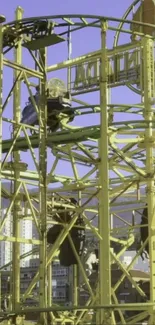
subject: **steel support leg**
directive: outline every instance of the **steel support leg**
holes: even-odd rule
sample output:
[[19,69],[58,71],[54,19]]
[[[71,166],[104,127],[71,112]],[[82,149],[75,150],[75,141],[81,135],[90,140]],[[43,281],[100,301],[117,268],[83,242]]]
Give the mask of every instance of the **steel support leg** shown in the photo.
[[[2,168],[2,114],[3,96],[3,28],[0,23],[0,139],[1,137],[0,146],[0,218],[1,220],[2,202],[2,174],[1,176]],[[2,301],[1,297],[2,295],[1,278],[1,272],[0,275],[0,312],[1,310],[1,305]]]
[[[110,223],[109,200],[109,179],[108,148],[108,116],[107,112],[108,92],[107,84],[108,66],[107,54],[106,45],[106,34],[107,24],[103,20],[101,27],[101,54],[100,77],[100,96],[101,118],[101,135],[99,143],[99,157],[100,161],[99,166],[99,183],[100,187],[99,202],[99,232],[102,237],[100,241],[99,258],[99,302],[101,306],[106,305],[110,305],[111,301],[111,282],[110,259]],[[112,325],[112,315],[108,311],[101,309],[100,312],[100,316],[98,320],[99,324]]]
[[[154,115],[151,103],[151,101],[154,97],[155,86],[154,65],[154,41],[144,38],[143,42],[144,70],[144,116],[146,123],[149,123],[146,129],[145,133],[146,155],[147,188],[147,193],[148,215],[149,240],[150,271],[150,301],[155,304],[155,196],[154,175],[154,158],[153,153],[154,153],[152,137],[153,137],[153,127],[152,122],[154,118]],[[154,306],[149,309],[150,318],[149,325],[155,325],[155,308]]]
[[[16,242],[13,243],[12,262],[12,309],[15,310],[19,308],[20,300],[20,243]],[[13,132],[14,137],[18,131],[18,127],[17,126],[20,121],[20,99],[21,101],[20,94],[20,81],[18,81],[15,86],[14,91],[14,99],[13,97],[14,103],[13,101],[14,107],[14,120],[17,124],[14,127]],[[19,198],[17,197],[14,203],[13,212],[13,236],[16,238],[20,237],[20,221],[18,217],[21,206],[21,204]],[[18,164],[20,161],[20,155],[17,151],[13,153],[14,173],[15,177],[14,186],[14,193],[16,192],[19,185],[19,169]],[[19,40],[17,48],[13,51],[15,51],[15,61],[18,65],[22,63],[22,55],[21,40],[20,42]],[[16,12],[16,20],[18,20],[22,19],[23,11],[22,7],[17,7]],[[14,78],[16,81],[18,74],[18,70],[14,70]]]
[[[39,107],[39,183],[40,205],[39,209],[40,213],[40,222],[41,234],[40,238],[41,242],[40,251],[40,258],[39,277],[40,297],[39,302],[40,300],[40,307],[47,307],[47,266],[46,268],[47,260],[47,248],[46,233],[47,219],[46,221],[47,215],[47,200],[46,196],[47,192],[47,149],[46,143],[47,139],[47,116],[46,95],[46,74],[40,82],[40,89],[41,99]],[[40,49],[40,56],[41,60],[40,61],[44,68],[46,64],[46,53],[45,49]],[[47,324],[47,318],[45,313],[40,314],[40,320],[41,324]]]

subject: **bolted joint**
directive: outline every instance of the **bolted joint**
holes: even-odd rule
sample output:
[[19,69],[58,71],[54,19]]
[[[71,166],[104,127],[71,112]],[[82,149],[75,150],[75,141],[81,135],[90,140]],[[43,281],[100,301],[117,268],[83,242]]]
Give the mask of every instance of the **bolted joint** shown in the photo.
[[108,22],[106,20],[102,20],[101,23],[101,32],[106,32],[108,28]]

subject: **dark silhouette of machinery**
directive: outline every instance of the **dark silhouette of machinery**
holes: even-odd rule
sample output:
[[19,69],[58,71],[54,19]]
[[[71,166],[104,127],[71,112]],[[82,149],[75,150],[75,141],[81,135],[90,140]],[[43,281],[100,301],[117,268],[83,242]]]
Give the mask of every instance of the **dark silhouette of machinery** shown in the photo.
[[[141,224],[142,225],[145,227],[140,227],[140,234],[142,243],[144,243],[148,237],[148,224],[147,226],[148,222],[148,210],[147,206],[146,206],[143,211],[142,213]],[[146,251],[148,255],[149,253],[149,243],[147,243],[145,247],[145,251]],[[143,259],[143,256],[142,257]]]
[[[76,222],[70,231],[69,234],[74,244],[77,253],[80,257],[82,254],[84,249],[85,235],[84,223],[83,220],[79,214],[77,221]],[[69,237],[68,235],[63,242],[60,247],[59,259],[61,265],[67,267],[69,266],[78,264],[76,257],[70,242]],[[57,224],[50,228],[47,233],[47,243],[52,244],[54,244],[61,232],[63,228],[63,225]],[[73,212],[66,211],[62,207],[62,212],[56,213],[58,214],[54,216],[54,219],[58,222],[65,223],[69,224],[73,216]],[[77,206],[77,201],[73,198],[70,199],[71,204],[74,204],[74,206]]]
[[[67,117],[67,122],[69,122],[73,121],[74,117],[74,111],[72,107],[70,94],[67,90],[65,84],[61,80],[54,78],[49,80],[47,87],[46,97],[47,105],[47,126],[49,130],[53,132],[58,130],[60,127],[60,121],[65,118],[66,119]],[[29,97],[27,105],[25,107],[22,112],[22,116],[21,123],[27,124],[32,126],[39,125],[38,115],[34,106],[34,101],[37,107],[39,107],[40,101],[41,99],[39,87],[36,88],[36,93],[33,97],[33,101],[31,97]]]

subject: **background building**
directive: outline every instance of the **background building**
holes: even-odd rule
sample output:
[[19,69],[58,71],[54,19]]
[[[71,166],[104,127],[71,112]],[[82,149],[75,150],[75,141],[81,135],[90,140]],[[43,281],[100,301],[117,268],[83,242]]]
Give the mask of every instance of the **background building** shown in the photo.
[[[12,258],[12,242],[5,241],[1,241],[0,244],[0,267],[1,267],[6,264],[11,262]],[[20,214],[21,214],[20,225],[20,237],[26,239],[34,238],[33,237],[33,225],[32,220],[24,219],[21,218],[24,216],[24,208],[22,208]],[[12,229],[13,219],[11,214],[10,212],[8,216],[6,219],[2,232],[4,236],[8,236],[11,237],[12,235]],[[32,244],[27,244],[21,243],[20,246],[20,255],[22,255],[32,250]],[[30,262],[31,256],[27,256],[27,257],[21,260],[21,267],[26,267],[30,265]],[[0,220],[2,221],[8,211],[5,207],[1,212],[1,216]],[[28,210],[28,213],[30,213],[30,210]],[[8,204],[9,206],[9,201]]]

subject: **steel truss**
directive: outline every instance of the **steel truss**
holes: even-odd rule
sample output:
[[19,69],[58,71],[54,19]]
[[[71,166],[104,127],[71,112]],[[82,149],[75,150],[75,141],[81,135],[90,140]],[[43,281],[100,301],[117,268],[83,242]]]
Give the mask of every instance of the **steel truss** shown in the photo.
[[[88,322],[87,318],[88,310],[94,310],[95,324],[136,324],[149,316],[150,324],[155,324],[154,308],[155,296],[155,260],[154,245],[155,237],[154,230],[155,226],[154,175],[154,129],[155,123],[153,101],[155,85],[154,70],[154,38],[139,33],[139,41],[107,49],[107,38],[110,32],[123,33],[131,35],[131,29],[122,29],[125,22],[130,26],[131,21],[103,17],[72,15],[65,16],[37,17],[22,20],[22,8],[16,8],[16,21],[0,26],[0,130],[0,160],[1,196],[9,199],[10,203],[6,213],[0,225],[0,240],[11,242],[13,246],[12,261],[11,303],[9,310],[0,313],[3,319],[7,318],[14,323],[23,322],[23,316],[31,311],[39,311],[41,324],[46,324],[48,314],[53,325],[58,321],[62,323],[82,324]],[[46,127],[46,83],[49,73],[68,68],[70,77],[72,67],[96,61],[100,62],[100,74],[93,84],[86,85],[87,80],[78,79],[86,86],[82,88],[75,87],[71,76],[68,80],[75,106],[75,120],[80,115],[92,117],[94,113],[100,115],[100,124],[87,126],[81,125],[76,127],[69,125],[62,119],[62,129],[56,133],[48,134]],[[101,39],[100,50],[74,59],[70,57],[57,65],[47,66],[47,51],[44,47],[43,37],[50,31],[44,30],[38,56],[34,56],[33,51],[28,49],[31,58],[35,65],[34,69],[22,65],[23,59],[23,52],[29,41],[35,41],[34,28],[36,21],[39,27],[42,21],[51,22],[57,34],[61,28],[61,35],[68,35],[68,27],[72,26],[70,33],[85,28],[93,27],[101,31]],[[64,306],[56,307],[52,304],[51,273],[51,263],[58,254],[59,247],[68,235],[78,261],[78,267],[74,269],[74,287],[73,304],[69,307]],[[72,240],[69,234],[77,219],[79,212],[82,216],[86,227],[98,241],[99,247],[99,274],[97,287],[93,289],[88,280],[84,266],[77,254]],[[20,290],[20,258],[20,243],[30,243],[38,247],[40,260],[40,265],[38,271],[25,292],[21,297]],[[25,83],[28,93],[32,98],[32,76],[35,84],[39,84],[42,98],[39,108],[34,104],[39,117],[39,127],[32,127],[20,123],[22,95],[21,86]],[[136,240],[137,229],[141,227],[136,223],[138,212],[144,208],[146,203],[148,207],[148,218],[149,238],[140,248],[130,264],[125,267],[119,259],[123,254]],[[150,301],[148,302],[145,293],[132,277],[130,272],[149,239],[150,251]],[[63,206],[72,211],[73,215],[71,223],[66,225],[54,245],[48,251],[46,238],[47,226],[54,222],[52,218],[59,205],[59,199],[63,197]],[[19,228],[21,204],[31,209],[31,217],[38,231],[38,239],[29,239],[21,238]],[[128,98],[126,104],[109,102],[109,89],[125,85],[138,92],[140,96],[139,103],[132,105]],[[146,302],[142,303],[131,303],[119,304],[117,296],[117,290],[126,277]],[[111,70],[111,60],[129,52],[131,56],[135,49],[141,61],[136,61],[136,75],[131,65],[122,72]],[[80,305],[77,276],[79,269],[89,292],[89,297],[84,307]],[[24,307],[24,303],[39,280],[39,287],[38,308]],[[100,91],[100,101],[94,105],[78,98],[79,94],[94,92]],[[6,67],[13,70],[13,83],[5,99],[3,89],[7,81],[4,72]],[[114,261],[123,273],[113,287],[111,281],[111,271]],[[13,232],[11,236],[4,236],[3,228],[11,211],[13,220]],[[34,163],[35,171],[31,171],[22,160],[23,151],[28,152]],[[7,140],[3,136],[2,126],[5,122],[12,126],[11,133]],[[111,212],[115,218],[122,220],[124,225],[116,229],[111,227]],[[66,203],[65,199],[74,194],[79,201],[78,208]],[[126,213],[130,211],[132,216],[133,208],[135,212],[135,224],[125,220]],[[11,194],[2,183],[6,180],[14,185]],[[122,246],[117,254],[112,251],[113,243],[118,243]],[[13,108],[9,107],[9,118],[5,112],[13,95]],[[97,226],[90,222],[90,215],[96,215]],[[7,55],[14,49],[14,60],[10,60]],[[61,162],[62,174],[57,172],[57,167]],[[130,317],[124,313],[126,311],[136,312]],[[80,170],[81,164],[85,169],[81,177]],[[36,130],[35,136],[30,134],[30,129]],[[36,188],[36,192],[29,190],[30,185]],[[146,197],[140,191],[146,187]],[[119,23],[119,27],[113,27],[112,22]],[[62,166],[65,161],[69,163],[67,168]],[[139,89],[133,88],[133,84],[140,85]],[[35,148],[39,148],[39,159],[36,153]],[[47,148],[51,149],[47,160]]]

